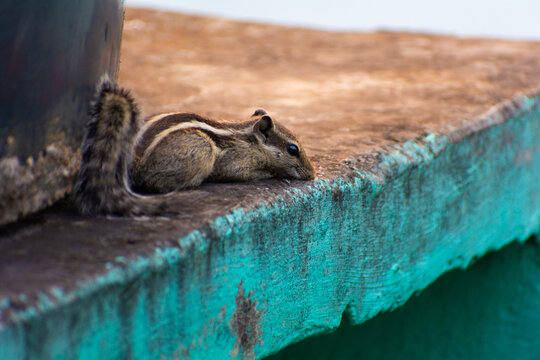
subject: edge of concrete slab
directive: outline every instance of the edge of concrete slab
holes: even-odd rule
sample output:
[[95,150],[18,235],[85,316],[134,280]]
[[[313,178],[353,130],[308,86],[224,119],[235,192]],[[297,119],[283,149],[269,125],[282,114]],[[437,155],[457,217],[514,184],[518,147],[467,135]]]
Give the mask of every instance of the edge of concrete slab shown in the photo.
[[[540,230],[540,92],[535,91],[493,108],[471,126],[440,137],[430,134],[370,155],[376,162],[368,171],[359,171],[363,158],[350,158],[345,161],[355,175],[328,181],[321,180],[289,190],[287,196],[270,200],[253,210],[237,209],[178,240],[178,247],[157,248],[153,256],[129,260],[117,258],[106,274],[65,293],[60,287],[41,294],[37,305],[23,308],[10,314],[11,322],[0,324],[0,356],[7,359],[28,358],[86,359],[101,358],[261,358],[305,337],[334,330],[346,312],[354,324],[359,324],[381,312],[403,304],[411,295],[424,288],[449,269],[468,266],[473,260],[516,239],[522,241]],[[0,299],[0,313],[10,307],[9,299]]]

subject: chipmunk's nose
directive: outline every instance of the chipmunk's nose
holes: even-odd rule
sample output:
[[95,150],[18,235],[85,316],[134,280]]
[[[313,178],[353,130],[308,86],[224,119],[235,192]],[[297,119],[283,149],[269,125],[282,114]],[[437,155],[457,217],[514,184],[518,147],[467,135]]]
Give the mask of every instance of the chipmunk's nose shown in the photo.
[[315,177],[315,172],[314,168],[313,168],[310,163],[310,167],[309,168],[305,167],[306,168],[300,168],[296,169],[296,172],[298,176],[295,178],[302,180],[313,180]]

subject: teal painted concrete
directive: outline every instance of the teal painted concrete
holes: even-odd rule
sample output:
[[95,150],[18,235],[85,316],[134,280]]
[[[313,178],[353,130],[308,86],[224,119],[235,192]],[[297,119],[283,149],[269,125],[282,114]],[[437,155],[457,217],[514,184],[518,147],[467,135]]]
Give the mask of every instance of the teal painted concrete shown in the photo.
[[454,270],[440,277],[418,296],[414,296],[403,306],[391,312],[383,313],[358,326],[351,326],[345,318],[336,332],[311,338],[288,347],[266,360],[329,360],[333,359],[346,360],[452,359],[488,359],[499,360],[508,359],[535,360],[540,359],[540,244],[537,239],[530,239],[525,244],[513,243],[497,252],[490,253],[466,270]]
[[[357,171],[355,176],[330,182],[319,180],[312,185],[291,190],[287,198],[272,200],[251,211],[238,209],[179,240],[176,248],[156,249],[154,256],[129,260],[121,258],[105,266],[106,275],[91,282],[79,284],[77,290],[70,292],[55,289],[43,295],[37,307],[26,308],[16,313],[12,322],[0,328],[0,359],[173,359],[178,358],[203,359],[259,358],[312,335],[330,331],[338,327],[345,311],[353,324],[362,323],[381,312],[401,305],[414,293],[424,288],[449,269],[467,267],[471,261],[516,239],[523,240],[540,229],[540,105],[536,97],[521,99],[486,116],[474,131],[452,133],[445,137],[430,135],[389,149],[378,157],[380,163],[368,172]],[[347,161],[354,169],[354,158]],[[9,306],[0,300],[0,308]]]

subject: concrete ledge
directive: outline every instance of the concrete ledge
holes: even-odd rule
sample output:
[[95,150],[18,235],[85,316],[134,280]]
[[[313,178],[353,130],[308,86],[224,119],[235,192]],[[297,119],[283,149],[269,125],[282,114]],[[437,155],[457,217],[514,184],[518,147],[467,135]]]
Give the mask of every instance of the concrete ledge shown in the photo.
[[[427,99],[426,117],[447,111],[438,123],[415,128],[415,121],[405,122],[405,131],[394,123],[387,134],[401,131],[407,139],[359,145],[352,134],[347,137],[348,145],[337,144],[334,153],[326,149],[340,132],[339,128],[325,129],[323,120],[306,125],[286,116],[292,126],[314,128],[305,132],[306,146],[312,150],[321,177],[313,182],[286,182],[277,180],[238,184],[207,184],[199,189],[178,194],[179,217],[154,219],[84,218],[58,206],[25,223],[2,229],[0,248],[0,358],[62,359],[189,358],[193,359],[260,358],[306,337],[336,329],[346,311],[354,325],[402,304],[415,292],[421,290],[449,269],[467,266],[472,260],[517,239],[524,240],[540,228],[540,92],[531,89],[537,86],[536,78],[514,81],[495,76],[505,71],[493,75],[494,93],[468,109],[474,116],[460,123],[459,116],[451,116],[453,105]],[[140,12],[136,16],[177,17],[189,25],[205,21],[166,13]],[[203,104],[205,98],[186,95],[193,102]],[[314,138],[323,131],[329,135],[318,143]],[[244,100],[236,98],[230,108],[240,107]],[[370,124],[351,120],[350,127]],[[279,110],[287,115],[287,105],[282,105]],[[288,31],[270,26],[268,31]],[[164,22],[145,22],[157,27]],[[332,116],[328,110],[321,115]]]

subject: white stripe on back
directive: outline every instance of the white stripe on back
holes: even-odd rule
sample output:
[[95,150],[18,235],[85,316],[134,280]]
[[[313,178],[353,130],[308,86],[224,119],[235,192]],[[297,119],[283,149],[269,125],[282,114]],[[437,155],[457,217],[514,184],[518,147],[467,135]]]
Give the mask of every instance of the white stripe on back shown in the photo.
[[[190,121],[188,122],[184,122],[171,127],[159,133],[145,150],[144,152],[145,154],[151,152],[165,137],[171,133],[179,130],[192,129],[199,129],[209,131],[217,135],[225,136],[229,136],[234,135],[235,131],[223,129],[218,129],[208,124],[202,122],[196,121]],[[143,131],[140,132],[143,133]]]

